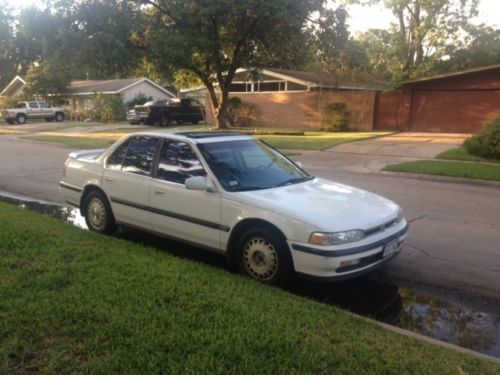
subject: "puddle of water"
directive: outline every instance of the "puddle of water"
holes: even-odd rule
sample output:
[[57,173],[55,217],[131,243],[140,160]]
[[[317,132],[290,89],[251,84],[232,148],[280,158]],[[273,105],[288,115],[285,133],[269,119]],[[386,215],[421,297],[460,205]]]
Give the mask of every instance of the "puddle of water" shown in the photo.
[[7,202],[16,205],[21,208],[27,209],[69,222],[75,226],[84,229],[88,229],[84,218],[80,213],[79,208],[70,207],[54,203],[27,197],[20,196],[5,192],[0,192],[0,201]]
[[[326,284],[299,280],[290,286],[289,291],[321,302],[331,304],[377,320],[444,341],[500,358],[500,315],[468,308],[462,305],[411,290],[371,280],[366,276],[352,280]],[[172,252],[176,255],[208,263],[220,267],[225,267],[225,262],[223,257],[197,248],[134,230],[119,231],[118,236],[137,242],[143,243]],[[78,227],[88,229],[78,209],[43,201],[0,192],[0,200],[6,202],[69,222]]]

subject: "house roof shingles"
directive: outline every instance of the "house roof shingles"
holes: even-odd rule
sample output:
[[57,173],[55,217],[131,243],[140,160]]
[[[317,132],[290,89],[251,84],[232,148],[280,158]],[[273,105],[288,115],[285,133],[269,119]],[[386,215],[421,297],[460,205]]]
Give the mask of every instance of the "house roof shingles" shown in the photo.
[[68,95],[72,95],[89,93],[98,92],[117,92],[143,79],[115,79],[111,80],[84,80],[72,81],[69,86],[62,90],[61,94]]

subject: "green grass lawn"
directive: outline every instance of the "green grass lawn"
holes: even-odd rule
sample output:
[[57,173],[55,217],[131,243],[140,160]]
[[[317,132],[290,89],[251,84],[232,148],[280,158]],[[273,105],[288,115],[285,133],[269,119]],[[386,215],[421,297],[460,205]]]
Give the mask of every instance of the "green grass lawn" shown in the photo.
[[64,144],[72,147],[86,149],[105,148],[114,142],[112,139],[107,139],[86,137],[64,136],[42,135],[33,135],[24,137],[22,138],[33,140],[47,142]]
[[379,374],[383,373],[444,374],[491,374],[500,372],[500,365],[439,347],[391,332],[337,308],[312,301],[205,264],[176,257],[164,251],[112,237],[106,237],[75,228],[68,224],[0,202],[0,360],[0,373],[67,373],[74,372],[97,373],[310,373]]
[[461,148],[451,149],[446,151],[436,156],[437,159],[452,160],[464,161],[479,162],[500,163],[500,161],[496,160],[488,159],[473,155],[469,154],[465,147],[459,147]]
[[[386,132],[338,133],[308,132],[305,136],[275,135],[255,135],[259,138],[279,149],[323,150],[339,144],[359,140],[387,135],[392,133]],[[105,129],[90,133],[86,136],[76,136],[70,133],[66,135],[34,135],[26,136],[25,138],[34,140],[52,142],[65,144],[70,146],[86,148],[99,148],[109,146],[109,141],[118,139],[125,135],[135,131],[141,131],[154,130],[159,128],[145,129],[135,129]],[[195,126],[180,126],[167,129],[172,131],[179,130],[210,130],[205,125]]]
[[291,149],[314,150],[324,150],[339,144],[359,140],[377,137],[392,134],[389,132],[363,132],[335,133],[313,132],[306,132],[306,135],[302,136],[271,135],[257,136],[259,138],[279,149]]
[[395,172],[405,172],[423,174],[457,177],[476,179],[500,181],[500,165],[460,162],[428,160],[416,161],[387,166],[383,170]]

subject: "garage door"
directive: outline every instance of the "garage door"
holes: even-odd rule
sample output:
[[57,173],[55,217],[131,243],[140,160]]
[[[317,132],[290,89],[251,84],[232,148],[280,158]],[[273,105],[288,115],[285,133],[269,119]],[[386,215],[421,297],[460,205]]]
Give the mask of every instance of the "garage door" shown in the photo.
[[496,117],[500,117],[500,90],[460,90],[454,91],[438,90],[434,91],[426,90],[415,90],[413,93],[411,116],[411,131],[434,132],[474,133],[479,131],[487,122]]

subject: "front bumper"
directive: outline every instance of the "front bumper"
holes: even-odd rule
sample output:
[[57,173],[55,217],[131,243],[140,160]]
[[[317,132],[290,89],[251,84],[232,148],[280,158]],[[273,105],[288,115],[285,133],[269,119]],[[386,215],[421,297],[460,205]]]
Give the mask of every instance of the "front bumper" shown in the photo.
[[[327,280],[336,280],[354,277],[372,270],[379,267],[394,258],[400,253],[402,244],[406,237],[408,232],[409,226],[405,219],[400,224],[382,233],[359,242],[341,246],[333,246],[325,247],[289,242],[295,269],[298,275],[310,278],[315,278]],[[398,246],[389,254],[384,254],[386,247],[389,243],[391,247]]]

